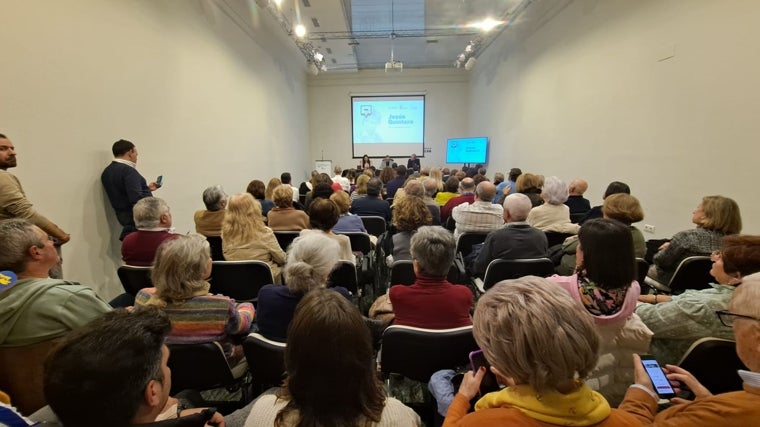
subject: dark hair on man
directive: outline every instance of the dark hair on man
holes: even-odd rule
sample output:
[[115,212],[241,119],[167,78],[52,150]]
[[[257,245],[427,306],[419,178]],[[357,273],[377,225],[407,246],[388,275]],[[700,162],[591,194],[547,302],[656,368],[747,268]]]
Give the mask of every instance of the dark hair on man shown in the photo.
[[336,204],[328,198],[318,198],[313,200],[309,207],[310,228],[321,230],[327,232],[331,230],[338,222],[340,215],[340,210]]
[[610,183],[605,191],[603,198],[609,197],[609,195],[621,193],[627,194],[631,193],[630,187],[626,184],[618,181],[614,181]]
[[172,328],[167,315],[155,308],[147,308],[131,313],[123,309],[117,309],[91,322],[83,328],[69,335],[53,349],[45,363],[43,384],[45,398],[62,423],[67,426],[88,427],[110,426],[119,427],[131,425],[144,398],[146,386],[152,379],[163,383],[162,361],[164,341]]
[[0,133],[0,139],[8,139],[5,134]]
[[514,182],[515,182],[518,177],[522,174],[522,172],[520,168],[511,168],[508,175],[508,180]]
[[458,191],[459,185],[459,180],[454,176],[452,176],[448,178],[444,184],[444,192],[456,193]]
[[367,185],[367,197],[378,197],[381,193],[383,186],[382,181],[378,178],[371,178]]
[[283,172],[281,175],[280,179],[283,185],[284,184],[290,185],[292,180],[291,174],[288,172]]
[[373,424],[380,421],[386,398],[383,386],[374,368],[373,351],[370,332],[356,307],[338,293],[328,289],[319,288],[308,292],[297,306],[288,333],[288,344],[284,354],[287,377],[284,386],[277,393],[278,397],[284,398],[287,404],[276,416],[275,425],[280,425],[296,411],[299,419],[296,424],[302,426],[352,426]]
[[396,172],[397,176],[406,177],[407,173],[407,169],[406,166],[402,165],[398,165],[396,168]]
[[134,149],[135,145],[131,142],[127,140],[121,139],[113,144],[112,148],[112,152],[114,157],[118,157],[122,156],[133,149]]
[[254,199],[261,200],[265,199],[265,186],[263,182],[259,180],[252,180],[248,185],[246,191],[254,197]]
[[330,183],[320,182],[315,185],[312,192],[312,201],[320,198],[324,199],[328,199],[332,195],[334,191]]
[[636,265],[632,235],[629,227],[616,220],[601,218],[586,221],[582,226],[578,234],[579,242],[583,257],[583,262],[579,268],[580,274],[593,282],[602,289],[621,289],[629,287],[636,276]]

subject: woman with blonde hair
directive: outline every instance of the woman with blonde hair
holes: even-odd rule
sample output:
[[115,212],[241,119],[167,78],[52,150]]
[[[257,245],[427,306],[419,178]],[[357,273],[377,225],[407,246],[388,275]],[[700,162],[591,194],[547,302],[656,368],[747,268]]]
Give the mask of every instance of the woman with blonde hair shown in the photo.
[[435,180],[437,188],[437,191],[443,191],[444,185],[443,179],[443,175],[440,167],[433,167],[430,171],[429,177]]
[[268,226],[274,231],[298,231],[309,227],[309,219],[307,214],[300,210],[295,209],[293,205],[293,191],[290,185],[280,185],[273,190],[273,199],[275,206],[268,214]]
[[188,344],[221,341],[229,358],[239,360],[242,355],[239,346],[233,347],[230,338],[247,335],[251,327],[255,311],[250,303],[237,304],[227,296],[209,294],[210,286],[206,279],[210,277],[212,264],[209,244],[202,235],[179,235],[175,238],[164,242],[158,248],[151,275],[152,282],[155,287],[142,289],[135,298],[135,307],[157,306],[166,312],[172,324],[172,330],[167,339],[167,344]]
[[540,195],[541,193],[541,187],[543,183],[541,176],[529,173],[524,173],[517,177],[516,186],[516,191],[525,194],[530,198],[533,207],[540,206],[543,202]]
[[368,175],[364,174],[360,174],[356,179],[356,186],[354,190],[350,196],[350,200],[352,203],[355,199],[366,197],[367,189],[367,185],[370,179]]
[[742,221],[739,206],[735,201],[727,197],[717,195],[703,197],[701,202],[692,213],[692,222],[696,224],[696,228],[676,233],[669,242],[663,244],[653,258],[653,265],[649,268],[648,277],[660,283],[666,284],[670,281],[678,265],[687,257],[701,255],[708,256],[712,252],[719,249],[721,238],[728,235],[741,233]]
[[[329,276],[339,259],[339,245],[334,241],[325,235],[313,233],[300,236],[293,241],[288,252],[288,260],[283,272],[286,285],[266,285],[258,292],[258,308],[256,320],[260,333],[270,339],[285,342],[287,338],[287,331],[296,306],[301,299],[309,292],[320,287],[325,287]],[[349,300],[351,296],[349,291],[342,287],[332,288]]]
[[360,217],[349,212],[350,204],[350,200],[348,194],[343,191],[336,191],[328,198],[337,205],[340,214],[337,224],[333,227],[333,231],[341,233],[348,232],[362,232],[366,233],[367,231],[361,218]]
[[227,210],[222,228],[222,244],[225,260],[231,261],[254,260],[266,262],[270,267],[275,283],[280,283],[280,268],[285,262],[285,255],[271,229],[264,224],[261,212],[261,206],[249,193],[235,194],[229,200]]
[[388,255],[386,261],[389,266],[392,266],[393,262],[400,260],[412,260],[410,252],[410,245],[411,239],[414,234],[420,227],[432,224],[432,216],[427,206],[420,197],[403,197],[400,201],[394,204],[392,216],[392,223],[396,231],[386,242],[384,249]]
[[273,177],[268,183],[265,192],[265,198],[268,200],[272,200],[273,202],[273,194],[274,190],[282,184],[281,180],[279,178]]

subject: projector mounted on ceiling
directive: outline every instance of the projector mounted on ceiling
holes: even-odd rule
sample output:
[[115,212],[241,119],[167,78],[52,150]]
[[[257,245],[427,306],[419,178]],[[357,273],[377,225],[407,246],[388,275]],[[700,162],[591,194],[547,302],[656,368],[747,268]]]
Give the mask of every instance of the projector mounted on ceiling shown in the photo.
[[392,71],[399,72],[403,71],[403,63],[399,61],[392,60],[390,61],[385,63],[385,71],[387,72]]

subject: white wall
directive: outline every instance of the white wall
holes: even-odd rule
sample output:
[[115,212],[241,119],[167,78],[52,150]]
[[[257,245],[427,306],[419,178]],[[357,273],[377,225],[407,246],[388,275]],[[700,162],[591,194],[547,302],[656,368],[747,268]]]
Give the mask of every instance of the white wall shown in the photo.
[[[425,113],[425,147],[432,149],[420,159],[423,166],[443,165],[445,161],[445,142],[448,137],[468,136],[469,122],[469,75],[462,70],[448,69],[436,69],[420,70],[408,69],[399,74],[373,70],[350,73],[321,74],[308,80],[308,101],[311,159],[320,160],[324,151],[324,158],[345,168],[357,166],[362,153],[357,153],[359,158],[352,158],[351,141],[351,94],[426,92]],[[406,164],[405,159],[394,158],[397,162]]]
[[149,181],[162,173],[165,186],[154,194],[169,201],[178,233],[194,230],[192,213],[203,208],[201,193],[208,185],[222,184],[230,194],[243,191],[252,178],[267,180],[285,170],[308,170],[306,92],[303,58],[271,42],[262,47],[257,44],[258,38],[232,23],[230,16],[210,1],[178,1],[132,0],[128,1],[72,0],[63,2],[3,2],[0,47],[4,60],[0,72],[0,132],[7,134],[18,148],[19,167],[13,169],[36,207],[73,236],[71,242],[63,247],[65,277],[94,287],[105,299],[122,291],[114,271],[119,263],[118,227],[98,178],[112,157],[110,149],[112,142],[122,137],[136,142],[140,155],[138,168]]
[[672,235],[676,231],[693,227],[690,214],[704,195],[720,194],[734,198],[742,209],[745,233],[760,234],[760,204],[757,198],[755,166],[760,150],[757,139],[760,134],[760,98],[757,94],[760,59],[758,52],[760,8],[755,0],[716,1],[712,0],[576,0],[526,39],[518,23],[514,30],[506,30],[478,62],[473,74],[470,101],[470,131],[492,136],[490,173],[516,166],[526,171],[558,176],[568,181],[580,176],[590,181],[589,200],[598,205],[606,185],[613,180],[628,182],[646,212],[645,223],[657,226],[657,232],[647,238]]

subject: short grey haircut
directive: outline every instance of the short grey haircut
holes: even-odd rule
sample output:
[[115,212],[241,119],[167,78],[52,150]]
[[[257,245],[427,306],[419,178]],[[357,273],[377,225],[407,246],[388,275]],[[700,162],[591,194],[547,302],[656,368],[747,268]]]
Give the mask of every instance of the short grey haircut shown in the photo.
[[490,202],[493,200],[496,195],[496,187],[491,182],[487,181],[483,181],[478,184],[476,188],[477,199],[481,201],[485,201]]
[[205,237],[197,234],[190,235],[180,235],[164,241],[157,249],[151,276],[153,284],[156,288],[156,295],[165,302],[187,299],[195,295],[200,291],[208,291],[210,284],[204,280],[203,275],[210,259],[210,246]]
[[35,230],[35,225],[24,219],[9,219],[0,221],[0,270],[7,270],[12,271],[17,274],[24,272],[30,259],[28,250],[33,246],[40,248],[44,247],[46,241],[41,241],[40,236]]
[[526,220],[530,211],[532,208],[532,203],[529,197],[521,193],[514,193],[509,195],[504,199],[503,206],[504,210],[509,212],[510,220],[514,222],[520,222]]
[[464,178],[460,182],[459,186],[461,191],[466,192],[474,192],[475,188],[475,184],[473,179],[468,177]]
[[425,197],[425,190],[423,184],[418,180],[414,179],[409,181],[408,181],[404,187],[404,190],[408,196],[415,196],[421,198]]
[[410,247],[410,251],[413,260],[416,260],[421,274],[434,277],[446,277],[452,265],[455,256],[456,242],[451,232],[439,226],[421,226],[411,238]]
[[159,226],[161,214],[162,215],[169,212],[169,207],[163,199],[155,197],[146,197],[138,201],[133,208],[133,216],[137,228],[153,228]]
[[569,195],[568,186],[556,176],[550,176],[545,179],[541,193],[542,197],[548,204],[557,205],[563,204],[568,199]]
[[514,379],[517,384],[528,384],[537,392],[556,390],[558,386],[571,383],[577,378],[584,379],[596,365],[599,352],[600,340],[591,316],[587,313],[581,304],[548,280],[534,276],[526,276],[519,279],[500,281],[479,299],[473,318],[473,333],[476,341],[490,363],[504,375]]
[[423,182],[424,189],[427,196],[432,197],[435,195],[438,190],[438,183],[435,179],[431,178],[426,178]]
[[737,287],[729,303],[728,308],[731,312],[760,318],[760,304],[756,304],[760,299],[760,273],[756,273],[747,276],[742,279],[742,285]]
[[309,232],[296,238],[288,249],[287,261],[283,270],[283,274],[286,285],[293,293],[304,293],[326,284],[326,277],[333,269],[340,259],[340,246],[335,240],[320,232]]
[[205,205],[207,210],[212,211],[217,211],[222,209],[222,202],[227,200],[228,196],[221,185],[215,185],[208,188],[204,190],[203,195],[203,201]]

